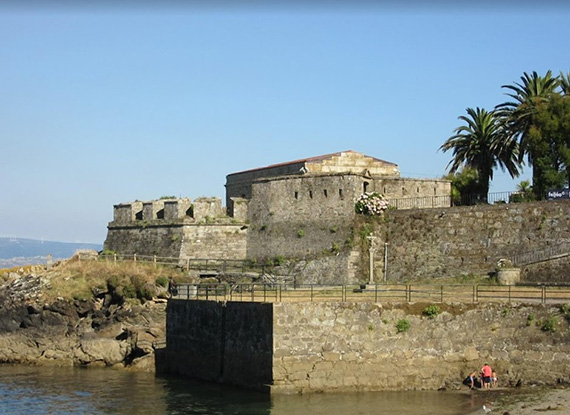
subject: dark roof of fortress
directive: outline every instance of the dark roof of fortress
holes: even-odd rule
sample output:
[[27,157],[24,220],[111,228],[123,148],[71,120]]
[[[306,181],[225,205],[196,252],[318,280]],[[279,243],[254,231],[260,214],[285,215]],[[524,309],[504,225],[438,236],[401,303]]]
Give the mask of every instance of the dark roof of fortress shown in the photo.
[[[304,163],[308,163],[326,160],[331,158],[335,156],[339,156],[343,153],[358,153],[352,150],[337,152],[318,156],[290,161],[257,168],[242,171],[229,174],[229,176],[263,170],[278,167],[295,164]],[[376,161],[397,166],[395,163],[390,162],[373,157],[364,155],[365,157],[369,157]]]

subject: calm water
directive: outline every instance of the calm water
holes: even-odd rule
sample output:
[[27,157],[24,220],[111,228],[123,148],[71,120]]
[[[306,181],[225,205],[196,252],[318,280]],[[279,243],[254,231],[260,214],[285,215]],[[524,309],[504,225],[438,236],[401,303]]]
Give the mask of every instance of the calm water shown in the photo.
[[177,377],[157,377],[153,374],[118,371],[107,369],[94,370],[0,365],[0,414],[75,414],[126,414],[130,415],[149,414],[223,414],[266,415],[305,414],[318,415],[322,414],[429,415],[464,415],[482,407],[484,395],[466,392],[392,392],[300,395],[269,397],[261,394],[228,387],[197,382]]

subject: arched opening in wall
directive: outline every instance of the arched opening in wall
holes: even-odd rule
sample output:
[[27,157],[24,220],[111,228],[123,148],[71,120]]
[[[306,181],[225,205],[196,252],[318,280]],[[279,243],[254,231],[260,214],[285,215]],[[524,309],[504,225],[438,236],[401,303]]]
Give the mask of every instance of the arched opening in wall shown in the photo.
[[135,214],[135,219],[138,220],[142,220],[143,218],[143,214],[142,210],[136,213]]
[[402,187],[402,196],[404,196],[408,193],[407,192],[405,187]]
[[185,214],[188,218],[189,217],[193,218],[194,216],[193,205],[192,205],[186,210]]
[[164,219],[164,209],[162,209],[157,212],[157,219]]
[[327,189],[324,189],[324,197],[327,198],[328,196],[328,194]]
[[309,196],[312,200],[313,196],[313,193],[311,189],[309,192]]
[[434,187],[434,195],[437,195],[437,188]]
[[342,200],[343,196],[343,189],[339,189],[339,196]]
[[299,195],[298,191],[295,191],[294,194],[295,199],[298,199],[298,195]]
[[418,186],[416,191],[418,192],[416,193],[420,193],[420,189]]
[[369,182],[365,181],[363,183],[363,193],[366,193],[368,190]]

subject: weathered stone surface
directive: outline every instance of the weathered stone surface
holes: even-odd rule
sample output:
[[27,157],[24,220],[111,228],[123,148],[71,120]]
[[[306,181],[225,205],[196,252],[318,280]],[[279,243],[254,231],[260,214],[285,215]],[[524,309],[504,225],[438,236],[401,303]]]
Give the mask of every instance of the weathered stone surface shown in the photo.
[[33,364],[103,366],[131,366],[149,371],[152,365],[145,357],[154,360],[154,343],[165,340],[165,303],[146,302],[144,306],[134,307],[127,304],[120,306],[116,304],[102,305],[93,301],[68,301],[61,299],[45,304],[36,302],[30,294],[46,285],[45,279],[31,275],[21,276],[14,273],[0,289],[0,363],[26,363]]

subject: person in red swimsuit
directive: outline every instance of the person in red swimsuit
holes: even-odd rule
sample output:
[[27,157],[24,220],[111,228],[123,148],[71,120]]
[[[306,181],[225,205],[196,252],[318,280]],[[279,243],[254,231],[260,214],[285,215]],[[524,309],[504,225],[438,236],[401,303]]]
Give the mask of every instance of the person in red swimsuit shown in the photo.
[[487,362],[481,369],[482,384],[484,389],[489,389],[491,384],[492,370],[492,369]]

